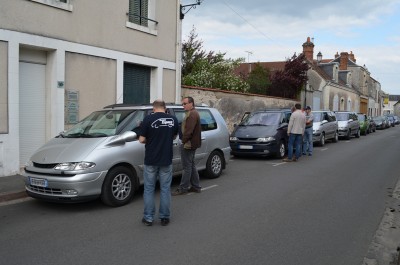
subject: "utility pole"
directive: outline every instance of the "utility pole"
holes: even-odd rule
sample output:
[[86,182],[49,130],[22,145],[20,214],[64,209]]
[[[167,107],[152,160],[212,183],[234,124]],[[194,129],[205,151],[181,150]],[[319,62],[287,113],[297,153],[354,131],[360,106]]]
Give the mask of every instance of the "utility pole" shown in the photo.
[[248,54],[247,58],[248,57],[249,71],[250,74],[251,70],[251,64],[249,60],[249,56],[254,54],[253,53],[252,51],[244,51]]

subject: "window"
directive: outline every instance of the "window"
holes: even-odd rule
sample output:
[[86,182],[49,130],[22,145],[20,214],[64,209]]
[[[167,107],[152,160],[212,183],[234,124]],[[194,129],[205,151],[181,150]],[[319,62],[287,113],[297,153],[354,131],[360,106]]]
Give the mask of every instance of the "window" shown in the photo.
[[68,3],[71,1],[69,0],[30,0],[30,1],[39,3],[45,5],[60,9],[72,12],[73,10],[72,4]]
[[148,0],[130,0],[129,3],[129,22],[148,27]]
[[128,17],[128,21],[126,21],[126,27],[146,33],[157,36],[157,27],[158,23],[155,19],[156,9],[156,0],[129,0],[129,9],[127,13]]

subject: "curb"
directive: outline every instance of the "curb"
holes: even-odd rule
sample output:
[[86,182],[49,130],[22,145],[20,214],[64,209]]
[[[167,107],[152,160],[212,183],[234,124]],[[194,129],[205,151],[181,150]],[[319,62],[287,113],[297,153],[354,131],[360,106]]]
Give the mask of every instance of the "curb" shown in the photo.
[[0,193],[0,203],[5,202],[6,202],[23,198],[28,197],[26,191],[18,191],[14,192]]

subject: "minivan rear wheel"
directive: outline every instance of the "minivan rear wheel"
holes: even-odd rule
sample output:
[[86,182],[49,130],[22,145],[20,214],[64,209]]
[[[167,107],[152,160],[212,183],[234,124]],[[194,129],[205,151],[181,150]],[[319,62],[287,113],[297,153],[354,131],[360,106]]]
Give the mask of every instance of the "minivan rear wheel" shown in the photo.
[[337,143],[339,139],[338,134],[335,130],[334,138],[333,136],[333,142],[336,143]]
[[216,178],[217,178],[221,175],[223,168],[224,159],[221,153],[217,151],[213,151],[208,158],[206,166],[205,175],[206,177],[211,179]]
[[110,170],[107,174],[104,181],[102,188],[101,199],[104,204],[115,207],[122,206],[126,204],[130,201],[134,194],[135,190],[135,183],[134,179],[133,174],[128,168],[122,166],[118,166]]

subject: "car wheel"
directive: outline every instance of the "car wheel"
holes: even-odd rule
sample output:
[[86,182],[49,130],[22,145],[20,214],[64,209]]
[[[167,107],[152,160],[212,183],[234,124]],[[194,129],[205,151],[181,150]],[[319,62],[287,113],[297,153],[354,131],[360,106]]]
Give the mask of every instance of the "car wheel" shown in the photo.
[[136,186],[135,185],[136,183],[133,174],[129,169],[125,167],[120,166],[112,169],[108,172],[105,178],[102,188],[101,199],[103,203],[107,205],[116,207],[125,205],[130,201],[134,194]]
[[333,142],[336,143],[337,143],[339,139],[338,134],[336,131],[333,138]]
[[325,134],[323,133],[321,133],[320,140],[319,139],[319,144],[320,146],[324,146],[325,144]]
[[367,134],[367,130],[365,130],[363,134],[365,137]]
[[358,133],[354,136],[357,138],[360,138],[360,128],[357,132]]
[[206,166],[205,175],[206,177],[211,179],[216,178],[220,176],[222,172],[224,161],[224,159],[221,153],[217,151],[213,151],[208,158]]
[[351,136],[351,130],[349,129],[345,138],[346,140],[350,140]]
[[284,158],[286,153],[286,148],[285,143],[284,141],[280,141],[279,146],[278,152],[276,153],[276,157],[279,158]]

